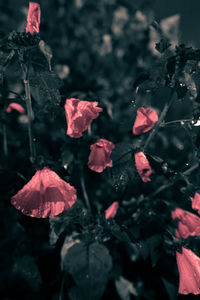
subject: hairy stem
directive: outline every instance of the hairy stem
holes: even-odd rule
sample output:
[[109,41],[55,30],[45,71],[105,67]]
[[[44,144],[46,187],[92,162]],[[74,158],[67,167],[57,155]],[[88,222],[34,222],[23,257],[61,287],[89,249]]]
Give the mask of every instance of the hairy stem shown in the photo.
[[174,90],[172,90],[170,94],[170,98],[168,102],[165,105],[161,113],[160,117],[158,121],[152,130],[146,141],[146,142],[143,148],[143,151],[144,153],[149,144],[152,139],[155,135],[159,129],[159,128],[167,113],[173,101]]
[[84,176],[82,172],[81,178],[80,181],[81,179],[81,184],[82,190],[86,205],[89,211],[90,210],[91,212],[91,207],[87,192],[86,190]]
[[30,160],[33,164],[35,160],[35,148],[33,135],[32,126],[33,113],[32,108],[31,98],[30,91],[30,87],[28,77],[28,70],[27,66],[23,63],[21,65],[22,69],[24,85],[25,89],[25,96],[26,104],[28,119],[28,132],[29,140],[30,156]]

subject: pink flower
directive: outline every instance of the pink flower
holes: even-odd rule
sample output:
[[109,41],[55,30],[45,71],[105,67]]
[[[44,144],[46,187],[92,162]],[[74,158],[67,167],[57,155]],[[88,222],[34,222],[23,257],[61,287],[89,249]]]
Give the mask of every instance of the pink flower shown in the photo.
[[182,253],[176,252],[176,256],[179,273],[179,293],[185,295],[190,293],[195,294],[195,295],[200,294],[200,258],[190,250],[183,247],[182,248]]
[[10,103],[6,109],[6,112],[9,113],[10,113],[14,110],[18,111],[20,114],[24,114],[25,112],[24,108],[19,104],[17,103]]
[[156,111],[152,109],[148,108],[140,107],[137,111],[137,115],[133,128],[133,134],[138,135],[147,132],[152,129],[154,125],[158,120],[158,116]]
[[41,170],[37,171],[30,181],[15,195],[12,197],[11,202],[14,206],[24,214],[33,217],[40,218],[53,217],[59,214],[65,210],[69,210],[75,202],[77,197],[75,188],[68,183],[61,179],[56,173],[46,167]]
[[111,206],[105,211],[105,218],[107,219],[115,217],[116,214],[119,206],[119,204],[116,200],[115,202],[113,202]]
[[89,157],[88,166],[90,169],[96,172],[100,173],[107,167],[112,167],[112,161],[110,157],[110,155],[115,146],[114,145],[113,143],[105,139],[100,139],[96,141],[96,143],[90,146],[91,152]]
[[135,162],[136,168],[141,178],[144,182],[148,182],[152,180],[148,177],[151,175],[152,171],[151,166],[150,166],[148,161],[144,153],[142,152],[137,152],[139,153],[135,153]]
[[200,218],[197,216],[187,211],[183,210],[180,208],[176,208],[172,213],[172,219],[177,219],[179,220],[178,224],[178,228],[175,233],[176,237],[181,239],[185,239],[189,236],[199,235],[200,237]]
[[40,17],[41,13],[40,6],[38,3],[33,2],[29,2],[29,9],[28,13],[27,20],[26,32],[30,32],[30,34],[39,33]]
[[200,214],[200,194],[199,193],[195,193],[194,199],[193,197],[190,197],[190,198],[192,202],[192,207],[193,209],[198,211],[198,214]]
[[102,108],[98,107],[97,108],[98,102],[94,102],[84,101],[74,98],[68,98],[70,99],[66,99],[65,108],[65,113],[68,126],[67,133],[70,137],[77,138],[81,137],[83,132],[88,129],[93,120],[94,119],[98,117],[100,112],[102,112]]

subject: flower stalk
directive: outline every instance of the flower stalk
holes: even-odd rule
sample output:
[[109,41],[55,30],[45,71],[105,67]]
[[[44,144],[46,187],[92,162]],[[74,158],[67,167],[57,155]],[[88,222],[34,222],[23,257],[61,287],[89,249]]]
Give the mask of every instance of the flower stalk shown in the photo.
[[29,143],[30,155],[30,159],[31,163],[34,163],[36,158],[36,154],[34,142],[32,126],[33,114],[31,99],[30,88],[30,86],[28,78],[28,69],[26,64],[22,63],[21,62],[22,73],[25,90],[25,98],[27,111],[28,121],[28,129]]

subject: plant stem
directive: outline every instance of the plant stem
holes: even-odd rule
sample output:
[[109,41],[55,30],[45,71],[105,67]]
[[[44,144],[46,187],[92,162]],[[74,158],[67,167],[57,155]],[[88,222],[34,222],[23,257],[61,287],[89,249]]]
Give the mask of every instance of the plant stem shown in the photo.
[[82,172],[81,179],[81,184],[82,190],[86,205],[89,211],[91,211],[91,207],[87,192],[86,190],[84,176]]
[[[189,182],[187,178],[185,177],[191,174],[189,173],[191,173],[196,169],[199,167],[199,163],[196,163],[187,170],[182,173],[179,173],[184,180],[185,180],[188,185],[189,183]],[[175,182],[179,179],[175,180],[174,182],[171,182],[167,184],[165,184],[157,189],[152,195],[151,193],[151,197],[154,197],[164,190],[175,184]]]
[[164,126],[176,123],[187,122],[192,122],[192,119],[184,119],[180,120],[176,120],[168,122],[163,122],[165,123],[160,124],[160,127],[166,127]]
[[174,89],[173,89],[170,94],[170,98],[168,102],[165,105],[161,113],[160,117],[158,121],[152,130],[146,141],[146,142],[143,148],[143,151],[144,153],[149,144],[151,140],[157,132],[168,111],[173,101]]
[[28,131],[29,141],[30,155],[30,159],[31,163],[34,163],[35,159],[35,148],[33,135],[32,128],[32,123],[33,115],[31,99],[30,91],[30,87],[28,77],[28,70],[27,66],[23,63],[21,65],[22,68],[23,78],[25,89],[25,96],[26,104],[28,119]]
[[4,124],[2,125],[3,133],[3,147],[4,155],[7,156],[8,156],[8,152],[7,137],[6,124]]

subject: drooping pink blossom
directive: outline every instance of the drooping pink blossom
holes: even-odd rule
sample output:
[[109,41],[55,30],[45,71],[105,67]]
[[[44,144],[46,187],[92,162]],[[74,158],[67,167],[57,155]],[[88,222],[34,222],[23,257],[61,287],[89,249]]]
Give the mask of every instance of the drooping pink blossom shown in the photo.
[[31,217],[42,218],[53,217],[59,214],[65,210],[69,210],[75,202],[77,197],[75,188],[68,183],[63,180],[53,171],[48,168],[43,168],[42,170],[38,170],[32,178],[17,194],[12,197],[11,202],[14,206],[24,214]]
[[148,177],[151,175],[152,171],[151,167],[144,153],[142,152],[138,152],[136,153],[135,154],[135,165],[138,172],[141,178],[144,182],[148,182],[152,180]]
[[115,147],[113,143],[105,139],[100,139],[96,141],[96,143],[90,146],[91,151],[88,162],[88,167],[92,170],[96,172],[100,173],[107,167],[112,167],[112,161],[110,157],[111,153]]
[[105,218],[108,219],[115,217],[116,214],[119,206],[119,204],[116,200],[115,202],[113,202],[111,206],[109,206],[107,210],[105,212]]
[[200,258],[190,250],[183,247],[182,248],[182,253],[176,252],[177,266],[178,266],[179,274],[179,293],[182,294],[186,295],[190,293],[195,295],[200,294]]
[[83,132],[88,129],[88,128],[92,122],[92,121],[98,117],[100,112],[102,112],[103,108],[97,107],[98,103],[99,102],[94,102],[84,101],[74,98],[68,98],[70,99],[66,99],[65,108],[65,114],[67,122],[68,127],[67,129],[67,133],[70,137],[74,138],[78,138],[82,136],[82,132]]
[[178,219],[178,227],[176,231],[175,232],[176,237],[181,239],[185,239],[189,236],[199,235],[200,237],[200,218],[197,216],[191,213],[180,208],[176,208],[172,213],[172,219]]
[[41,14],[40,5],[37,3],[33,2],[29,2],[29,9],[28,13],[27,20],[26,32],[28,32],[33,35],[35,33],[39,33],[40,19]]
[[198,211],[198,214],[200,214],[200,194],[199,193],[195,193],[194,197],[195,198],[191,197],[190,198],[192,202],[192,207],[193,209]]
[[25,112],[24,108],[19,104],[17,103],[12,102],[14,103],[10,103],[6,109],[7,114],[8,113],[10,113],[14,110],[17,111],[21,114],[24,114]]
[[156,111],[152,109],[148,108],[141,107],[137,110],[137,114],[135,122],[133,128],[133,134],[137,135],[150,131],[158,120],[158,115]]

